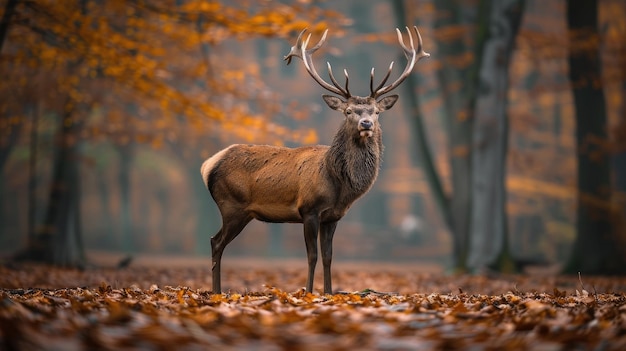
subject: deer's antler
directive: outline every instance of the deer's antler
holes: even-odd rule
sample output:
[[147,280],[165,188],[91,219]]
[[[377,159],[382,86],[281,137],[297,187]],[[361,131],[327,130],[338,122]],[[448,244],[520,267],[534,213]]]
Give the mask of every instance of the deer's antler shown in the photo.
[[422,38],[416,26],[412,27],[417,37],[417,49],[415,48],[412,35],[408,27],[406,27],[410,43],[410,48],[405,45],[404,42],[401,31],[396,28],[398,40],[408,61],[403,73],[392,84],[385,86],[385,85],[390,75],[394,62],[391,63],[386,74],[380,84],[375,89],[373,88],[374,72],[374,68],[372,68],[370,75],[370,89],[372,98],[377,98],[389,92],[399,86],[410,74],[416,62],[425,57],[431,56],[423,50]]
[[305,41],[301,40],[307,29],[305,28],[298,36],[296,44],[291,49],[288,55],[283,58],[290,64],[292,57],[297,57],[303,60],[306,69],[313,79],[325,89],[333,93],[341,96],[347,99],[352,96],[348,88],[349,78],[347,71],[344,68],[344,74],[346,79],[345,88],[341,87],[341,86],[334,77],[330,63],[327,63],[330,78],[332,85],[322,79],[317,72],[313,64],[312,55],[316,51],[325,43],[328,30],[325,30],[319,42],[313,47],[307,50],[306,48],[311,37],[310,32]]

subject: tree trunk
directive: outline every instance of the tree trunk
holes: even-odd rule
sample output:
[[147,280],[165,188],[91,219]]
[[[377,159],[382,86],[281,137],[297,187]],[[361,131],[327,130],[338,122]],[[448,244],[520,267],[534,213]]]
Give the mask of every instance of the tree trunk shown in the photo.
[[[418,86],[416,74],[412,74],[407,77],[402,88],[409,93],[404,101],[407,101],[409,106],[409,112],[412,116],[409,120],[415,134],[419,162],[431,192],[444,223],[450,230],[453,226],[453,218],[448,197],[444,190],[441,177],[437,169],[431,149],[428,141],[426,128],[423,122],[417,90]],[[393,5],[399,28],[403,28],[409,25],[405,15],[407,12],[403,0],[394,0]]]
[[38,137],[39,115],[40,113],[39,108],[32,108],[31,111],[30,150],[29,160],[28,203],[27,231],[28,237],[28,242],[33,243],[36,237],[37,205],[36,197],[37,183],[37,177]]
[[26,249],[17,255],[16,259],[24,259],[35,260],[62,266],[75,267],[82,267],[86,264],[81,230],[80,215],[80,180],[78,166],[78,146],[77,141],[81,123],[71,119],[71,111],[66,114],[60,117],[60,126],[58,131],[57,148],[53,162],[52,179],[47,212],[42,231],[38,233],[34,240],[28,243]]
[[97,230],[98,241],[106,242],[106,245],[102,248],[115,248],[119,249],[120,243],[120,239],[116,232],[114,225],[114,218],[111,212],[111,200],[110,193],[112,189],[106,178],[107,169],[110,165],[97,165],[96,168],[97,173],[95,176],[97,192],[98,192],[100,203],[100,212],[101,216]]
[[[624,103],[622,110],[623,110],[619,124],[616,128],[618,131],[616,137],[618,151],[613,155],[612,162],[614,174],[614,186],[613,203],[616,208],[616,221],[613,229],[618,236],[622,234],[622,240],[624,240],[623,235],[626,234],[626,151],[626,140],[620,140],[619,136],[626,131],[626,103]],[[622,101],[626,101],[626,82],[623,86],[624,97]]]
[[119,158],[119,168],[118,179],[120,190],[120,218],[122,250],[126,253],[130,253],[135,250],[132,225],[131,188],[131,169],[133,157],[134,146],[130,144],[116,146]]
[[5,126],[9,129],[1,132],[5,136],[0,136],[0,138],[8,140],[5,142],[0,143],[0,171],[2,171],[10,155],[13,148],[17,143],[22,127],[24,124],[21,120],[16,123],[18,124],[13,124],[8,120],[12,117],[7,114],[0,115],[0,120],[6,120],[4,121],[0,121],[0,126]]
[[509,88],[508,70],[516,36],[521,21],[523,10],[523,0],[492,1],[488,23],[488,38],[484,46],[480,71],[480,78],[473,129],[472,176],[472,209],[470,251],[468,258],[468,266],[473,270],[484,270],[488,265],[499,270],[512,267],[508,252],[507,235],[506,190],[505,180],[506,174],[506,159],[508,139],[507,95]]
[[[450,198],[450,211],[452,215],[453,251],[453,269],[459,271],[467,270],[467,262],[471,224],[472,188],[472,161],[474,110],[476,99],[476,88],[478,84],[478,71],[480,67],[486,20],[488,12],[487,2],[483,0],[479,2],[479,6],[471,2],[447,0],[434,2],[437,12],[436,28],[444,28],[450,26],[465,27],[461,34],[437,42],[438,53],[442,62],[440,70],[437,72],[440,82],[445,109],[444,113],[445,123],[447,127],[449,155],[453,192]],[[455,59],[467,54],[468,50],[472,51],[474,58],[470,64],[459,65]]]
[[68,123],[72,118],[67,116],[61,119],[60,136],[60,143],[54,164],[54,170],[45,227],[53,234],[52,243],[48,247],[50,262],[56,265],[69,266],[84,266],[84,251],[80,238],[79,185],[77,147],[76,141],[79,127],[76,121]]
[[8,30],[10,20],[14,13],[15,8],[19,0],[8,0],[5,6],[2,18],[0,21],[0,52],[1,52]]
[[610,157],[603,149],[603,143],[608,142],[607,127],[607,117],[603,90],[600,84],[599,36],[598,29],[598,4],[596,0],[567,1],[567,16],[569,31],[569,75],[572,86],[575,108],[578,172],[577,217],[577,234],[569,261],[565,267],[565,273],[606,274],[626,274],[626,257],[623,243],[620,243],[618,235],[612,228],[612,221],[615,214],[611,206]]
[[[5,183],[4,178],[4,168],[13,148],[16,144],[20,134],[21,129],[24,124],[23,119],[19,119],[17,123],[13,123],[11,114],[4,111],[0,115],[0,197],[1,199],[4,191],[3,187]],[[0,54],[10,26],[10,21],[13,16],[18,0],[8,0],[5,5],[2,17],[0,20]],[[4,202],[0,201],[0,238],[2,231],[1,223],[5,223],[3,216],[5,213],[3,206]],[[9,99],[12,97],[4,96],[3,99]]]

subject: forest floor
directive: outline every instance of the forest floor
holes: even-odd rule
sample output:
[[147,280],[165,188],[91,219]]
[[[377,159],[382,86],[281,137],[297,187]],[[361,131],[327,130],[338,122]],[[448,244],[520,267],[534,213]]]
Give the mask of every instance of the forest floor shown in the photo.
[[[294,350],[323,349],[330,350],[357,349],[393,350],[527,350],[626,350],[626,277],[615,278],[545,274],[515,275],[446,275],[436,264],[395,264],[368,262],[339,262],[333,267],[335,295],[321,295],[322,275],[316,275],[316,292],[310,295],[301,288],[306,281],[305,260],[255,260],[225,259],[223,266],[223,287],[226,293],[217,295],[210,292],[210,259],[139,258],[123,269],[95,266],[82,270],[56,268],[38,264],[6,264],[0,267],[0,349],[13,350],[167,349],[186,350],[218,349],[223,350]],[[100,255],[103,264],[112,258]]]

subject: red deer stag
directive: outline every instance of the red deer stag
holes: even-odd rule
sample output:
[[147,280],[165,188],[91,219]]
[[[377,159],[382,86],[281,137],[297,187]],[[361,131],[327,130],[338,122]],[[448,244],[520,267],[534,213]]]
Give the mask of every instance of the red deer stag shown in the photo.
[[349,77],[345,70],[345,88],[337,83],[329,63],[328,70],[332,85],[322,79],[318,74],[313,64],[312,56],[326,41],[327,30],[314,48],[307,49],[311,34],[303,41],[304,29],[299,35],[296,44],[285,58],[289,64],[293,56],[300,58],[311,77],[325,89],[339,96],[323,95],[323,99],[331,109],[342,112],[345,118],[343,123],[335,135],[331,146],[310,146],[291,148],[260,145],[233,145],[220,151],[205,161],[201,168],[202,178],[218,207],[222,217],[222,229],[211,239],[212,253],[212,293],[221,293],[221,260],[224,249],[244,228],[252,219],[278,223],[303,223],[308,263],[308,275],[306,290],[312,293],[315,266],[318,258],[317,241],[319,232],[324,276],[324,294],[332,294],[331,272],[332,242],[337,223],[343,217],[354,202],[369,190],[377,177],[383,149],[381,130],[378,120],[379,113],[390,109],[398,99],[398,95],[383,96],[397,87],[406,79],[419,59],[430,56],[422,49],[422,40],[417,27],[413,27],[417,40],[417,50],[413,42],[413,36],[407,26],[410,48],[405,45],[401,32],[397,29],[398,40],[408,61],[403,73],[391,84],[385,85],[393,67],[393,61],[381,83],[374,89],[374,68],[370,75],[370,95],[366,97],[352,96],[348,88]]

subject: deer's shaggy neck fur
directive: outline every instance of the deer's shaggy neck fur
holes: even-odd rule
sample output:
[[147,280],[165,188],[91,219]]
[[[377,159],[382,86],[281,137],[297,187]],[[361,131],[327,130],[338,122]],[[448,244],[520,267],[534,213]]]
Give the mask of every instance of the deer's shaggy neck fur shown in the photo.
[[325,161],[329,172],[336,180],[341,185],[340,189],[345,202],[351,202],[358,198],[369,190],[377,177],[381,161],[383,151],[382,136],[382,131],[377,124],[371,137],[360,137],[358,133],[354,131],[354,125],[350,123],[346,120],[335,136],[333,141],[325,156]]

